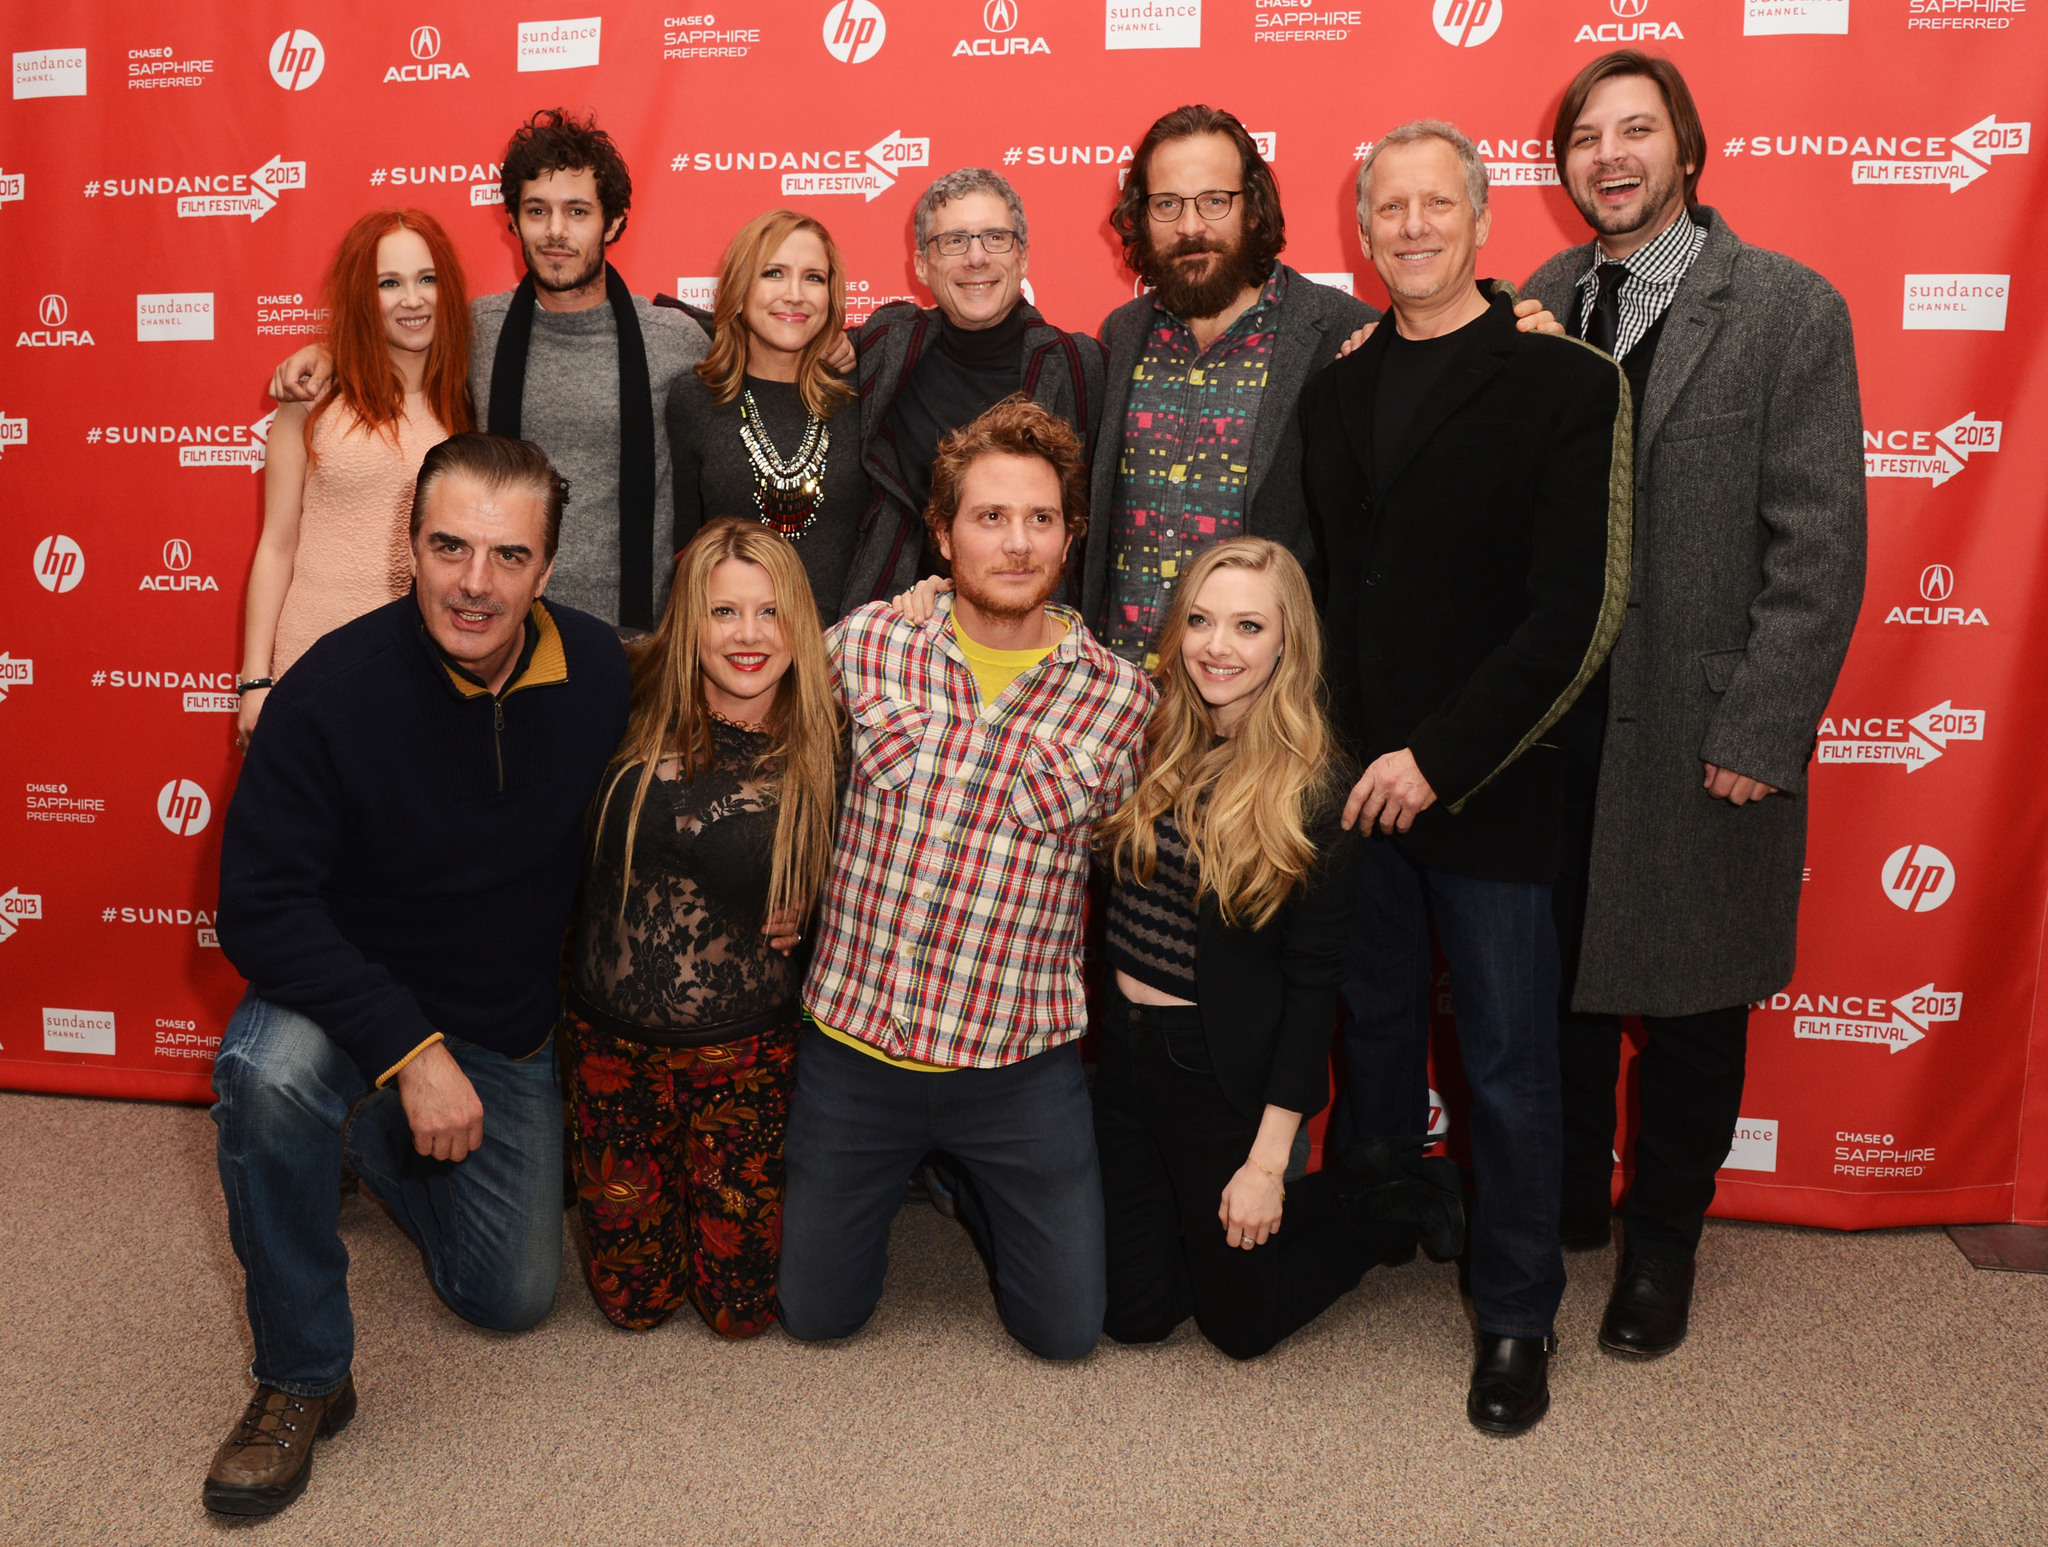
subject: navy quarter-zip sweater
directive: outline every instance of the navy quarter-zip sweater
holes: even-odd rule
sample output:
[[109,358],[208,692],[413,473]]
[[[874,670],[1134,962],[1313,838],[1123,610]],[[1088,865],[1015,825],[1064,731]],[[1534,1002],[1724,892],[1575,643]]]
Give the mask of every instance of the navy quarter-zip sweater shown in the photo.
[[609,624],[569,608],[532,605],[525,658],[499,695],[453,673],[438,654],[411,593],[320,638],[270,693],[224,823],[218,933],[224,952],[259,996],[312,1018],[373,1083],[384,1083],[422,1047],[446,1034],[518,1059],[541,1047],[556,1020],[561,947],[580,877],[584,814],[626,725],[630,682],[623,650]]

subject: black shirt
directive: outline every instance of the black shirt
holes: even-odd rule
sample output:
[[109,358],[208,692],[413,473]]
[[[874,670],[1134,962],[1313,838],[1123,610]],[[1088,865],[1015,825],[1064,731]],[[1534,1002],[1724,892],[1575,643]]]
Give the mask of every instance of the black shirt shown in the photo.
[[1024,307],[1015,305],[1003,319],[990,328],[964,331],[941,313],[937,343],[926,350],[902,384],[888,422],[899,451],[903,481],[920,508],[929,497],[930,469],[940,439],[1021,388],[1023,339],[1027,324]]
[[1110,967],[1160,991],[1196,1003],[1197,996],[1195,963],[1199,920],[1198,877],[1170,810],[1155,822],[1156,869],[1149,885],[1128,876],[1111,883],[1105,931],[1106,958]]
[[1381,491],[1401,452],[1418,408],[1457,352],[1464,327],[1434,338],[1411,339],[1400,333],[1391,315],[1380,324],[1391,332],[1389,342],[1382,360],[1374,398],[1373,445],[1376,491]]

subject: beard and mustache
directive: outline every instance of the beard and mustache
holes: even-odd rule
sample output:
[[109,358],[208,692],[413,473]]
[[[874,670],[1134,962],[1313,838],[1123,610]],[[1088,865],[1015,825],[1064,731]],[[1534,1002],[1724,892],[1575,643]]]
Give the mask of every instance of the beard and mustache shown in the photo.
[[1012,591],[995,591],[984,583],[985,570],[969,572],[957,564],[953,566],[952,580],[956,595],[984,614],[1005,622],[1015,622],[1029,616],[1050,600],[1060,585],[1064,572],[1064,563],[1036,570],[1037,582],[1028,595]]
[[[1252,253],[1247,237],[1241,233],[1234,242],[1226,242],[1206,232],[1193,237],[1173,236],[1167,246],[1149,234],[1139,254],[1138,269],[1141,279],[1154,287],[1158,301],[1172,314],[1185,319],[1214,317],[1231,304],[1246,288],[1264,284],[1267,266]],[[1214,260],[1202,266],[1198,277],[1180,262],[1198,254],[1215,254]]]

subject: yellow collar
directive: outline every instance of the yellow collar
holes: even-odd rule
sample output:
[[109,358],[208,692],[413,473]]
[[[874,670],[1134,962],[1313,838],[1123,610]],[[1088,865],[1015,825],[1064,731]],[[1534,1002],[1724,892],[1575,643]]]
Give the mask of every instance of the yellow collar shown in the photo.
[[[568,679],[566,654],[557,626],[541,601],[537,599],[531,604],[529,616],[538,629],[538,638],[524,668],[519,670],[498,696],[502,697],[523,688],[562,682]],[[457,671],[444,657],[443,666],[456,690],[466,698],[491,696],[489,688]]]

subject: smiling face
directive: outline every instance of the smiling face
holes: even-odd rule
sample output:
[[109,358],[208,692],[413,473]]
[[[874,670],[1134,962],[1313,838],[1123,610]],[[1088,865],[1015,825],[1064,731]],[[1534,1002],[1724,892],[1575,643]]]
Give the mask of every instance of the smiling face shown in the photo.
[[551,171],[523,182],[515,221],[527,265],[541,291],[556,294],[586,290],[603,277],[606,244],[616,237],[626,218],[623,214],[606,227],[593,169],[571,171]]
[[824,325],[830,307],[830,272],[825,246],[815,232],[800,229],[791,233],[773,253],[766,255],[749,290],[740,315],[749,335],[749,368],[757,375],[769,373],[756,367],[756,356],[782,357],[781,363],[793,372],[796,359]]
[[1232,566],[1216,568],[1202,584],[1191,605],[1181,643],[1182,664],[1209,710],[1212,724],[1219,735],[1229,736],[1271,679],[1284,645],[1281,607],[1276,589],[1268,574]]
[[497,690],[509,675],[522,647],[524,624],[532,601],[544,591],[552,562],[545,554],[547,516],[545,499],[537,489],[521,485],[494,487],[461,472],[448,472],[432,482],[412,552],[418,604],[428,630],[443,652]]
[[424,354],[433,343],[437,294],[435,267],[426,241],[417,231],[402,229],[387,233],[379,239],[376,253],[377,291],[386,342],[391,349]]
[[988,451],[977,457],[961,475],[959,502],[950,531],[940,537],[941,554],[950,562],[957,600],[966,614],[980,613],[1005,623],[1015,623],[1042,607],[1059,585],[1069,544],[1058,472],[1044,458]]
[[1389,146],[1371,164],[1367,189],[1368,202],[1360,231],[1361,243],[1395,302],[1430,302],[1472,288],[1478,250],[1487,241],[1491,212],[1474,209],[1458,152],[1448,141],[1431,137]]
[[776,692],[791,665],[792,655],[781,619],[774,584],[765,567],[742,559],[725,559],[713,567],[706,581],[706,604],[697,642],[699,667],[707,707],[715,713],[748,725],[766,725],[771,715]]
[[1695,169],[1684,162],[1661,87],[1650,77],[1629,75],[1605,78],[1592,89],[1572,129],[1566,150],[1565,175],[1568,192],[1588,223],[1599,233],[1609,257],[1620,259],[1663,231],[1684,206],[1684,178]]
[[932,213],[931,238],[914,257],[916,276],[932,293],[936,304],[956,327],[971,331],[992,327],[1007,316],[1018,300],[1029,265],[1028,247],[1018,242],[1003,254],[989,255],[979,241],[970,242],[965,253],[953,257],[939,253],[934,241],[947,233],[1015,229],[1005,200],[993,193],[978,191],[947,202]]

